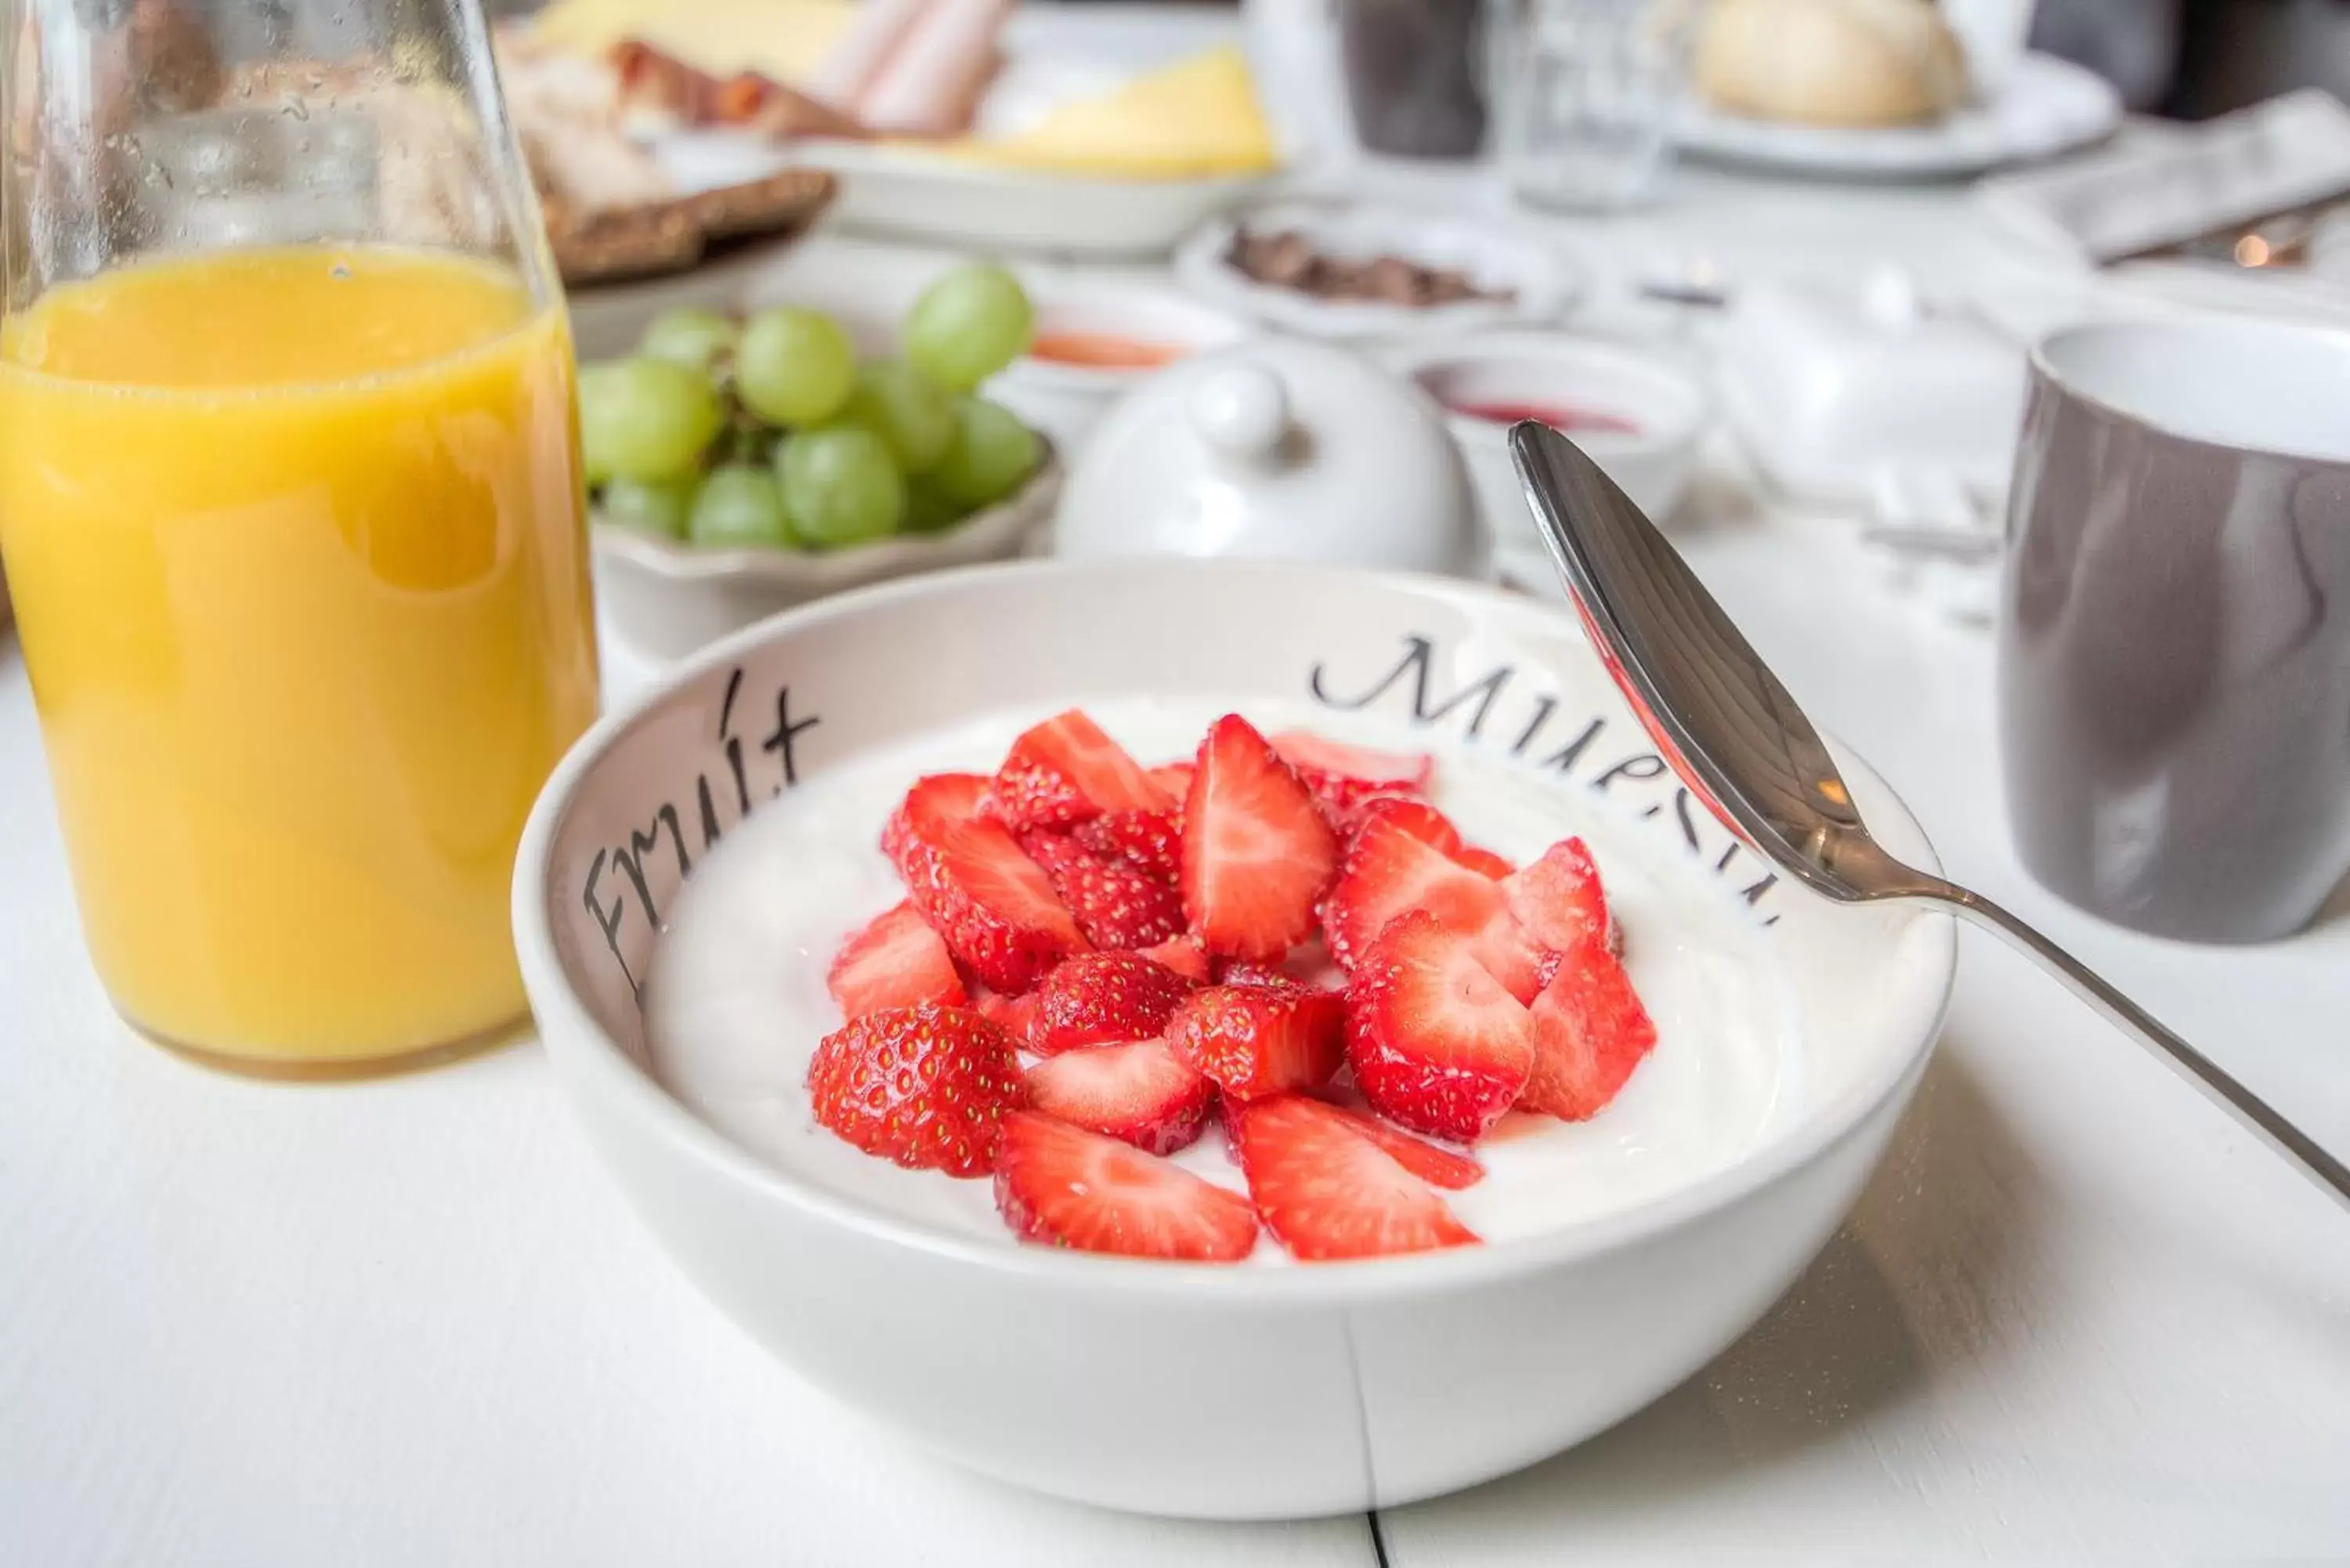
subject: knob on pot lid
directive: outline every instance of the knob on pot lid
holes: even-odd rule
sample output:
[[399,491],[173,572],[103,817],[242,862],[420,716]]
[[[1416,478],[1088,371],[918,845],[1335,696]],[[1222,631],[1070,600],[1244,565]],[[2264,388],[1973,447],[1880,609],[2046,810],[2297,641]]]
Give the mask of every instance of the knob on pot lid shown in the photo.
[[1056,521],[1056,553],[1072,558],[1158,554],[1325,561],[1483,577],[1490,573],[1490,551],[1463,464],[1438,407],[1416,386],[1336,346],[1313,340],[1263,337],[1191,358],[1139,384],[1106,414],[1073,462]]

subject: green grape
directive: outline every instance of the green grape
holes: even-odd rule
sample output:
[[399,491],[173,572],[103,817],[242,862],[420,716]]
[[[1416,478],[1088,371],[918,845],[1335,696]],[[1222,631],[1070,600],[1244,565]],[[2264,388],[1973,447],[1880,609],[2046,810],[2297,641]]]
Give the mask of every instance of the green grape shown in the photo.
[[706,372],[722,354],[733,351],[741,335],[741,327],[728,317],[709,309],[684,307],[665,311],[652,319],[642,335],[638,353]]
[[850,423],[873,431],[885,441],[902,469],[909,473],[923,472],[942,457],[952,436],[955,421],[951,398],[901,360],[881,359],[859,364],[849,399],[830,422]]
[[690,536],[694,545],[708,547],[764,546],[791,547],[795,544],[778,488],[772,472],[764,467],[731,463],[714,468],[703,482],[691,514]]
[[785,505],[796,533],[817,547],[837,547],[868,542],[895,533],[904,518],[907,502],[905,481],[885,441],[877,433],[857,425],[801,431],[786,439],[778,453],[777,467]]
[[953,527],[968,515],[970,509],[950,499],[932,487],[924,478],[909,480],[906,513],[902,531],[910,534],[937,534]]
[[696,476],[678,480],[650,483],[615,477],[604,484],[599,501],[599,511],[603,520],[644,533],[672,539],[684,539],[701,482]]
[[1009,410],[982,399],[958,400],[956,433],[943,459],[924,477],[942,495],[970,509],[986,505],[1010,495],[1033,473],[1042,458],[1041,438]]
[[903,347],[910,362],[938,386],[950,391],[969,392],[1018,358],[1030,342],[1034,309],[1017,279],[1001,265],[974,263],[956,268],[932,282],[915,303],[903,329]]
[[691,474],[725,419],[722,398],[705,375],[664,360],[638,358],[589,366],[581,372],[578,391],[583,458],[591,483],[619,477],[651,483],[682,478]]
[[738,397],[754,414],[774,425],[796,426],[819,422],[837,412],[851,393],[855,370],[854,348],[847,333],[831,317],[811,310],[775,307],[754,314],[744,327],[735,351],[735,381]]

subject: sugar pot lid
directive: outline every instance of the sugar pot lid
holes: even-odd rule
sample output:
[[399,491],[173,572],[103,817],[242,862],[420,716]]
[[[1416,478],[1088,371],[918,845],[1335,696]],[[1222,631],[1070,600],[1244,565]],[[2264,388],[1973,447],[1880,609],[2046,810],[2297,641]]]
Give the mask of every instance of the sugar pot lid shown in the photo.
[[1317,340],[1265,336],[1192,357],[1134,387],[1106,414],[1073,463],[1055,524],[1056,554],[1076,557],[1163,554],[1324,561],[1483,577],[1491,556],[1466,472],[1437,405],[1418,387],[1343,348]]

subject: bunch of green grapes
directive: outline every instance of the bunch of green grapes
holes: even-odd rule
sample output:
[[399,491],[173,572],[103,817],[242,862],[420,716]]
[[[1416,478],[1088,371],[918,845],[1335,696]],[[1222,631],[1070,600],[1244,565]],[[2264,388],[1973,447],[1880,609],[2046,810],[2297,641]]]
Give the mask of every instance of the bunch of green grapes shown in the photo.
[[632,357],[585,368],[579,382],[581,436],[588,475],[605,521],[702,545],[831,549],[946,528],[1020,489],[1042,461],[1041,439],[1009,410],[975,396],[975,388],[1026,349],[1034,312],[1016,278],[998,265],[972,264],[934,280],[903,323],[900,358],[858,360],[847,332],[821,311],[773,307],[739,321],[709,310],[673,309],[652,321]]

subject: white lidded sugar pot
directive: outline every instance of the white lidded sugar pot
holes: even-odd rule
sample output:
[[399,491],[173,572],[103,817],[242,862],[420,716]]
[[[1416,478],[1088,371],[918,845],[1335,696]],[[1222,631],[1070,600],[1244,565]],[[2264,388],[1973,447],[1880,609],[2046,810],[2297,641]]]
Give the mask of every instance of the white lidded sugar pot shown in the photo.
[[1055,554],[1072,559],[1159,555],[1312,561],[1420,571],[1482,580],[1492,575],[1492,550],[1465,468],[1435,402],[1411,383],[1342,348],[1317,340],[1264,337],[1193,357],[1139,384],[1107,413],[1073,464],[1055,522]]

